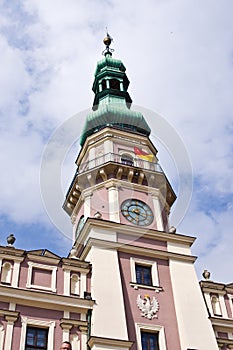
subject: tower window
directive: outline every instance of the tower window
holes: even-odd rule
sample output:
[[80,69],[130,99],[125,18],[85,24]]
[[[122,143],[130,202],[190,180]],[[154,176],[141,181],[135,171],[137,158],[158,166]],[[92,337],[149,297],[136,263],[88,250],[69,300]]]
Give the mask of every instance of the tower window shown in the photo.
[[144,285],[147,285],[152,286],[152,281],[151,266],[147,265],[148,266],[137,264],[135,264],[136,276],[136,283]]
[[47,350],[48,336],[48,329],[43,328],[29,327],[27,329],[26,339],[25,350]]
[[102,90],[105,90],[106,88],[106,80],[104,78],[102,81]]
[[120,90],[120,84],[119,80],[115,79],[111,79],[110,82],[110,87],[111,89]]
[[129,155],[125,154],[122,154],[121,159],[121,163],[129,166],[133,166],[134,162],[133,161],[133,157]]
[[141,334],[141,336],[142,350],[159,350],[158,335],[157,331],[156,333],[142,331]]

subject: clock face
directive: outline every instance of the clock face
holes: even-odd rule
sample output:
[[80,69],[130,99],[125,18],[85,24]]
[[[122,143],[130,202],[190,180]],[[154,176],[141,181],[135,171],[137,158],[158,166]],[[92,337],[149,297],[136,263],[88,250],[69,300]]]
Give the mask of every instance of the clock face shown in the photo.
[[145,203],[139,200],[135,199],[127,199],[122,203],[121,208],[121,212],[122,214],[127,220],[136,225],[142,226],[146,226],[150,225],[153,221],[153,214],[151,208]]

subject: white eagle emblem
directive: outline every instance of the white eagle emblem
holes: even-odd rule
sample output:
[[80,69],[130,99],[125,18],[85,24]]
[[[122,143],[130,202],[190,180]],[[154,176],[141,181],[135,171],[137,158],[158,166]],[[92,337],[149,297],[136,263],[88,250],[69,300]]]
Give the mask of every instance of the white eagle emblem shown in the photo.
[[159,308],[159,304],[156,298],[154,296],[151,300],[149,295],[145,295],[143,300],[140,295],[138,295],[137,300],[137,304],[138,308],[142,311],[141,316],[145,317],[149,319],[152,319],[157,317],[156,313],[158,312]]

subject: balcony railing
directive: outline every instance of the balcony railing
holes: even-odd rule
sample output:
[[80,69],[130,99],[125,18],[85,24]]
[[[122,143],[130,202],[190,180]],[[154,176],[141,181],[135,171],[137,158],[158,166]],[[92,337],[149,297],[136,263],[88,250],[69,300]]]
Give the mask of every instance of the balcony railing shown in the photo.
[[79,165],[78,172],[79,174],[89,170],[100,166],[106,163],[111,162],[128,166],[132,166],[141,169],[163,173],[163,171],[161,167],[158,163],[154,162],[147,161],[138,157],[132,158],[133,159],[127,158],[126,158],[122,155],[111,153],[107,153],[87,162],[84,163]]

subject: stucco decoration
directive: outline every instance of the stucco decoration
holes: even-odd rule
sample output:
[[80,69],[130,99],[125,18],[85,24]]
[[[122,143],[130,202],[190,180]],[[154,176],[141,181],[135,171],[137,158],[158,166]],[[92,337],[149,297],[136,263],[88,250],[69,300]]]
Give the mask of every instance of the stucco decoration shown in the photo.
[[159,304],[156,298],[154,296],[151,301],[151,299],[149,295],[145,295],[142,299],[140,295],[138,295],[137,300],[137,304],[138,308],[142,311],[140,315],[149,319],[157,318],[157,313],[159,309]]

